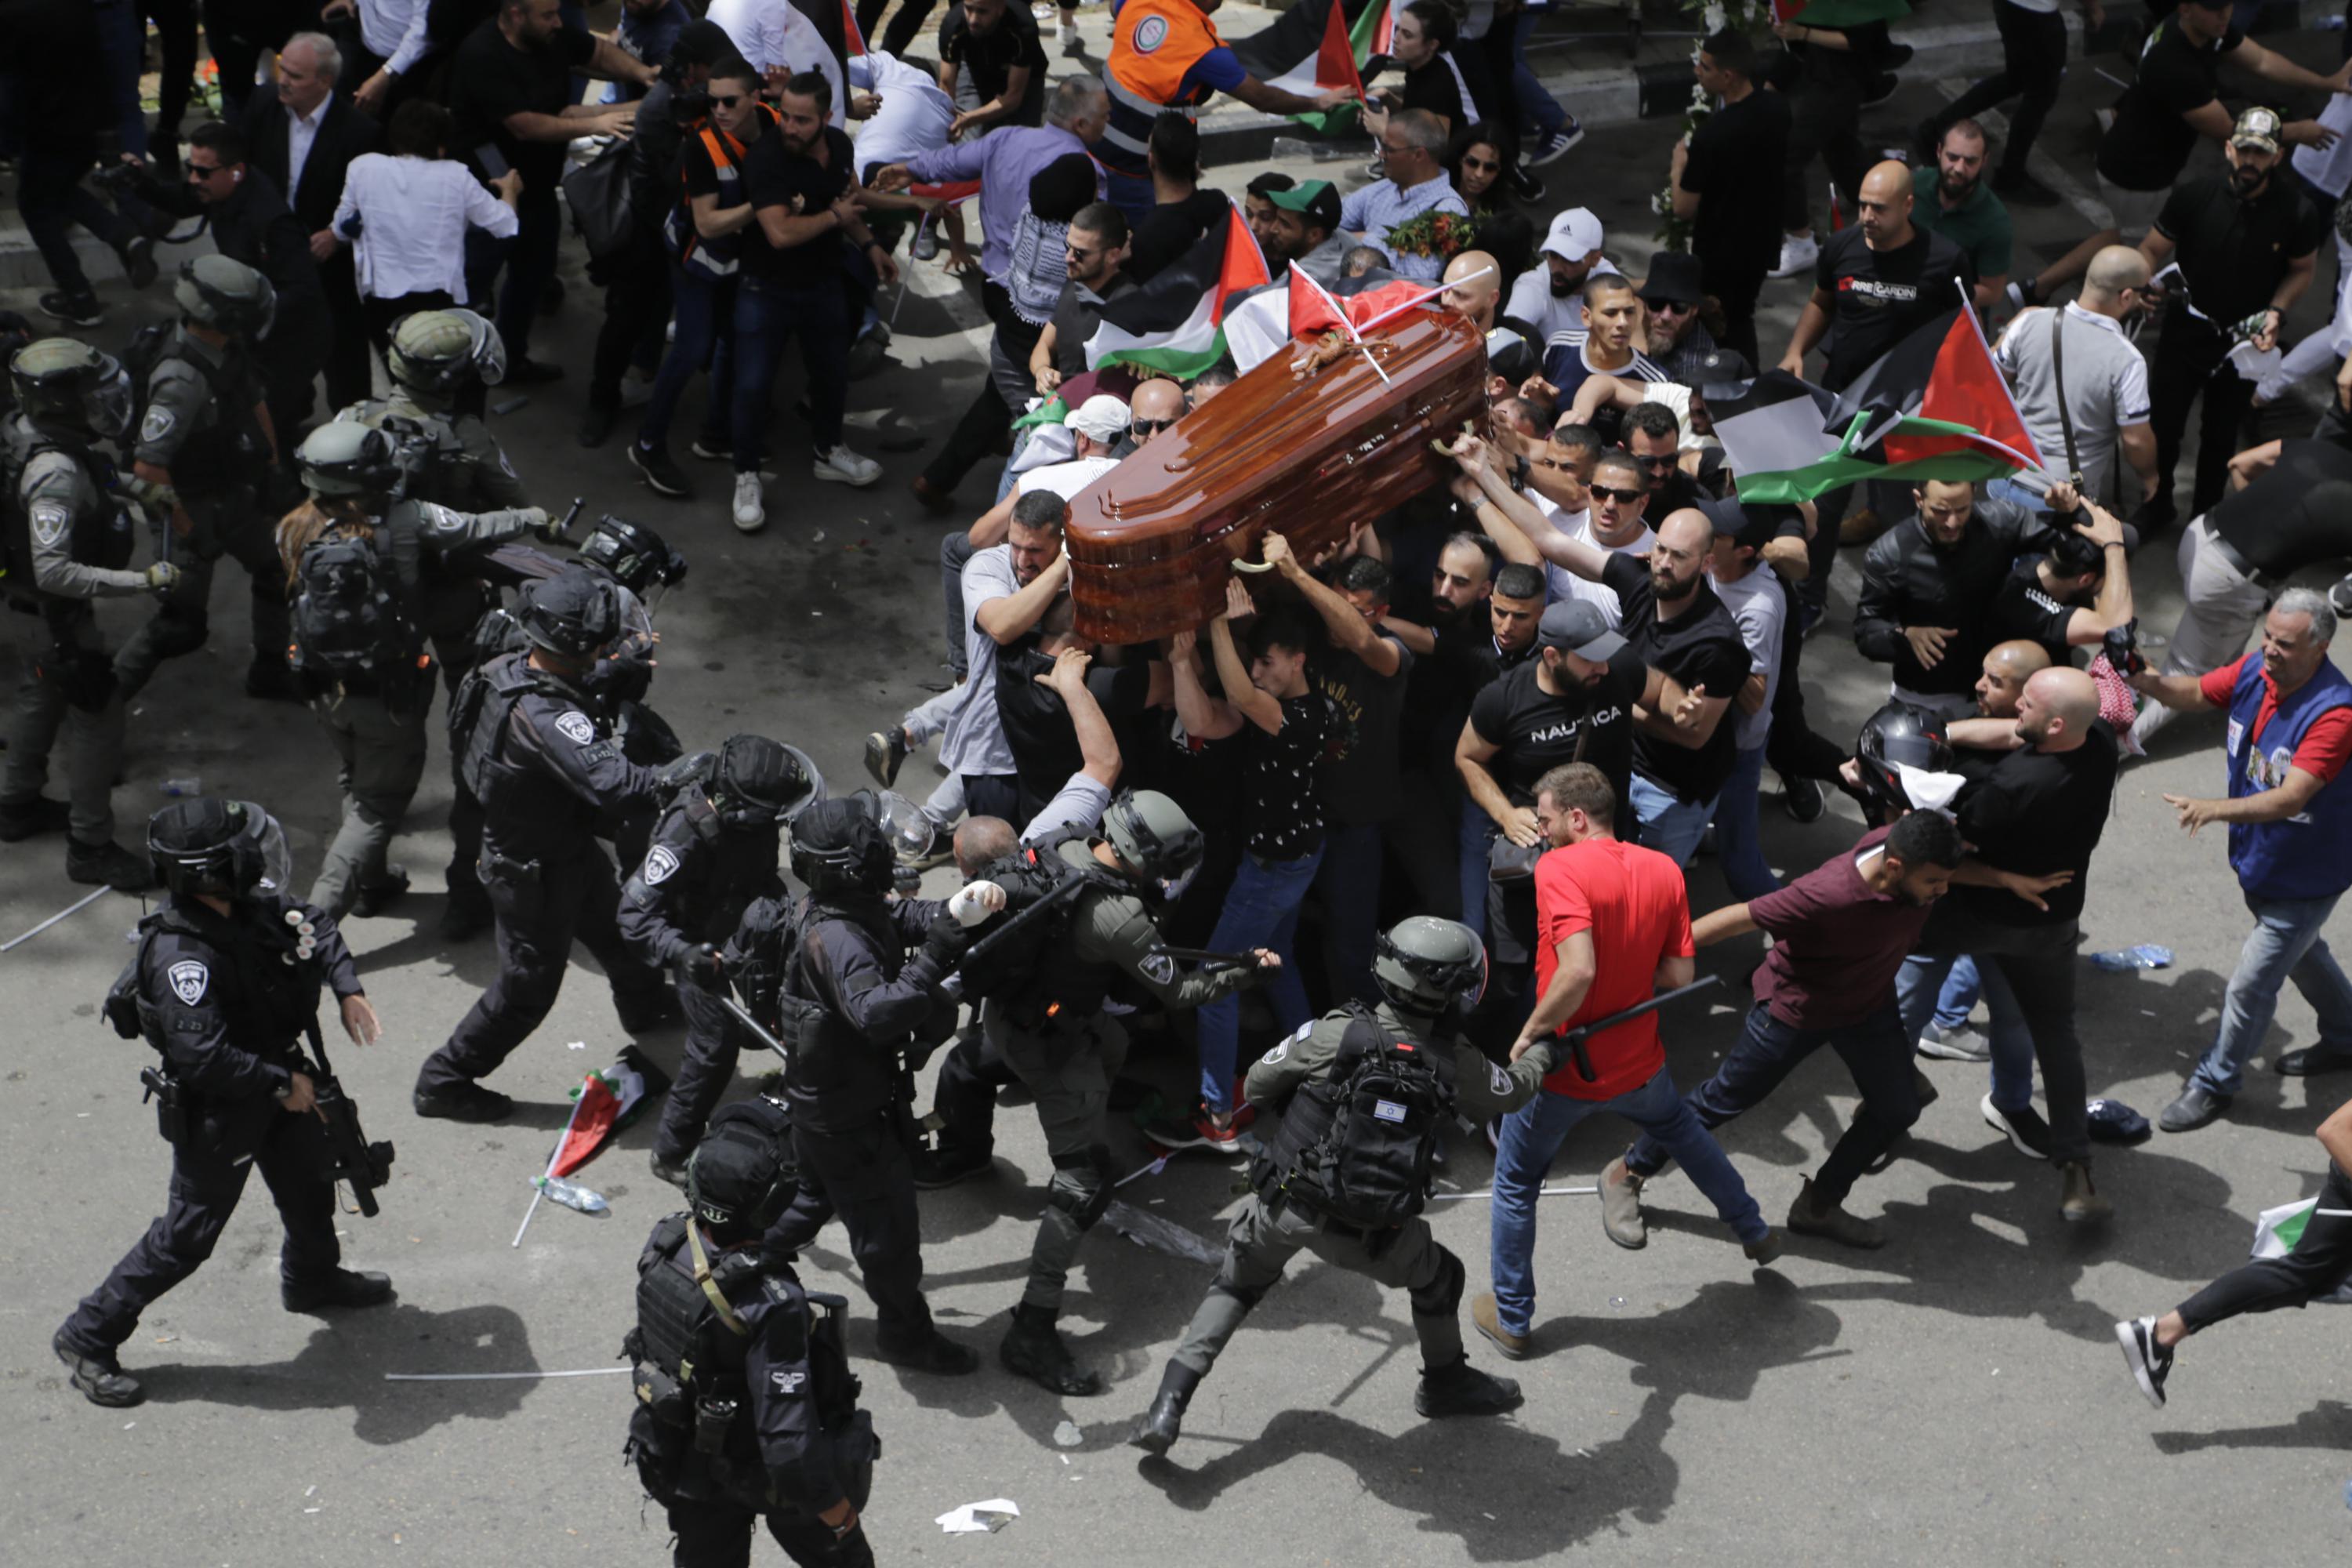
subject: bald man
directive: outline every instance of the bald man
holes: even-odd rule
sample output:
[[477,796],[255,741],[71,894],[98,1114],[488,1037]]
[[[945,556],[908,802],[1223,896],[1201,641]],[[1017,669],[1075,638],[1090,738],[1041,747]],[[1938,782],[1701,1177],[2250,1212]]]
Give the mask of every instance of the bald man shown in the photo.
[[1130,422],[1128,438],[1113,452],[1121,458],[1164,432],[1189,410],[1184,391],[1180,383],[1164,377],[1155,377],[1139,384],[1129,398]]
[[1484,334],[1491,375],[1516,388],[1541,369],[1539,332],[1528,323],[1501,315],[1503,279],[1494,255],[1472,249],[1457,255],[1447,265],[1441,279],[1445,287],[1440,301],[1444,310],[1470,322]]
[[[1871,168],[1860,184],[1859,222],[1832,235],[1822,246],[1814,289],[1779,366],[1792,374],[1806,376],[1806,359],[1819,347],[1827,360],[1822,374],[1808,378],[1832,391],[1840,391],[1914,331],[1969,301],[1974,283],[1974,271],[1961,247],[1912,222],[1913,187],[1906,165],[1888,160]],[[1812,542],[1811,571],[1802,591],[1807,603],[1817,609],[1824,601],[1843,522],[1854,493],[1851,486],[1819,497],[1819,525]]]
[[[2157,481],[2156,442],[2150,425],[2150,389],[2147,361],[2121,326],[2125,318],[2144,309],[2150,273],[2147,258],[2135,246],[2111,245],[2095,253],[2078,299],[2062,307],[2030,309],[2012,319],[1994,349],[1995,361],[2008,379],[2031,437],[2048,467],[2075,470],[2083,495],[2114,506],[2123,500],[2115,487],[2118,466],[2127,466],[2137,477],[2141,497],[2152,493]],[[2052,336],[2064,324],[2064,406],[2062,413]]]
[[[1992,1085],[1979,1107],[1986,1121],[2026,1155],[2056,1163],[2062,1173],[2062,1216],[2075,1224],[2102,1219],[2112,1208],[2091,1182],[2084,1072],[2074,1020],[2076,937],[2091,857],[2107,821],[2119,756],[2116,735],[2098,716],[2098,690],[2088,676],[2070,667],[2053,667],[2030,676],[2021,689],[2013,729],[2020,744],[1958,797],[1957,817],[1964,837],[1976,848],[1931,920],[1916,951],[1929,956],[1975,955],[1992,1016]],[[1928,1019],[1934,988],[1916,984],[1901,988],[1905,1025],[1915,1039]],[[2035,1113],[2031,1100],[2035,1062],[2042,1071],[2048,1119]],[[2016,1047],[2021,1038],[2031,1042],[2030,1058]]]

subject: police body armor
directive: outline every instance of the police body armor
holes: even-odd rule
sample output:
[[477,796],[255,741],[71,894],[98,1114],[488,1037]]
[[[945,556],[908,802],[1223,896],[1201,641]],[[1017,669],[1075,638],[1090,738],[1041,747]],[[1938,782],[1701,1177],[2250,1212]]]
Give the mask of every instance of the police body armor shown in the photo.
[[[702,785],[697,783],[663,811],[652,832],[652,847],[643,867],[651,883],[665,880],[679,869],[678,858],[664,849],[666,841],[687,833],[712,849],[695,885],[686,887],[680,928],[694,942],[722,943],[738,929],[746,911],[773,880],[782,838],[777,828],[727,830]],[[669,868],[659,867],[655,857],[668,854]]]
[[[5,576],[12,605],[28,611],[87,610],[87,601],[60,598],[39,592],[32,557],[31,518],[21,491],[34,464],[45,455],[60,455],[74,464],[100,496],[110,496],[117,481],[116,465],[92,447],[32,426],[28,421],[12,422],[5,458],[0,458],[0,479],[7,489],[0,503],[6,510]],[[66,545],[68,554],[78,563],[110,570],[126,570],[134,552],[136,538],[130,516],[121,506],[110,501],[100,511],[77,510]]]
[[381,431],[394,441],[402,479],[394,496],[433,502],[461,510],[477,510],[469,489],[454,482],[457,471],[467,459],[461,438],[448,420],[428,415],[422,417],[393,412],[387,402],[373,399],[352,405],[335,416],[338,422],[352,423]]
[[1014,1026],[1027,1032],[1079,1027],[1098,1015],[1119,973],[1112,966],[1078,958],[1067,939],[1080,907],[1094,889],[1133,894],[1134,885],[1112,873],[1074,865],[1060,853],[1064,844],[1090,841],[1086,829],[1063,829],[986,867],[980,875],[1006,890],[1006,910],[974,932],[974,946],[987,940],[990,931],[1047,899],[1058,900],[1058,913],[1043,916],[1023,927],[1008,946],[990,951],[979,974],[964,972],[964,995],[990,1000]]
[[125,363],[139,382],[139,401],[145,407],[154,375],[167,363],[182,363],[203,382],[217,418],[213,431],[188,438],[174,455],[171,467],[173,487],[183,500],[205,500],[245,488],[257,489],[270,466],[270,445],[249,406],[236,394],[249,361],[247,349],[233,341],[224,351],[226,362],[216,370],[177,331],[161,344],[151,369],[142,374],[139,368],[140,342],[126,351]]
[[1398,1038],[1370,1009],[1350,1003],[1342,1043],[1327,1076],[1301,1084],[1284,1113],[1281,1128],[1253,1159],[1249,1183],[1268,1205],[1293,1205],[1373,1237],[1403,1224],[1423,1211],[1431,1184],[1437,1135],[1453,1105],[1451,1050],[1442,1040],[1426,1046]]
[[868,1414],[857,1407],[860,1382],[849,1370],[845,1334],[846,1302],[840,1296],[805,1292],[790,1276],[764,1270],[755,1248],[724,1252],[713,1262],[686,1212],[660,1221],[640,1262],[636,1326],[625,1340],[637,1406],[631,1422],[628,1449],[650,1493],[658,1498],[705,1500],[722,1498],[762,1513],[779,1506],[754,1431],[745,1371],[748,1328],[735,1309],[759,1300],[799,1316],[806,1340],[816,1412],[854,1508],[864,1509],[878,1449]]
[[893,1045],[872,1043],[846,1019],[821,1004],[807,973],[809,931],[827,919],[862,929],[878,950],[886,974],[894,977],[905,961],[901,941],[885,915],[875,918],[835,904],[820,905],[813,894],[791,905],[769,898],[756,901],[746,921],[759,921],[762,931],[754,945],[753,1011],[777,1019],[776,1034],[788,1057],[784,1084],[798,1118],[815,1130],[846,1130],[894,1110],[900,1099],[899,1071]]

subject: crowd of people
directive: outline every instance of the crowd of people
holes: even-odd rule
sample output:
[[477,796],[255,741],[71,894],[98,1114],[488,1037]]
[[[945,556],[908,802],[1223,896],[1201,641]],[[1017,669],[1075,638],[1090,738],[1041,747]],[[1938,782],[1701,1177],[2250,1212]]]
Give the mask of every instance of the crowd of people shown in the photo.
[[[1603,1232],[1643,1247],[1643,1194],[1679,1164],[1747,1257],[1770,1263],[1791,1235],[1873,1249],[1885,1223],[1853,1210],[1939,1089],[1919,1059],[1981,1069],[1982,1119],[2023,1158],[2047,1163],[2066,1222],[2111,1213],[2093,1144],[2147,1134],[2094,1103],[2078,1029],[2076,941],[2119,772],[2175,714],[2220,710],[2223,785],[2168,796],[2182,829],[2223,829],[2252,923],[2210,1047],[2155,1121],[2182,1135],[2223,1118],[2291,981],[2319,1017],[2277,1072],[2352,1069],[2352,991],[2322,931],[2352,879],[2352,689],[2329,652],[2352,577],[2328,593],[2296,582],[2352,554],[2352,361],[2311,437],[2246,445],[2248,410],[2352,348],[2348,307],[2284,359],[2264,360],[2315,273],[2351,163],[2352,68],[2323,78],[2243,39],[2226,10],[2189,1],[2158,20],[2101,144],[2111,228],[2021,277],[2005,204],[2053,200],[2026,156],[2053,93],[2064,28],[2040,7],[1998,0],[2004,72],[1920,122],[1916,161],[1869,161],[1858,139],[1906,54],[1882,25],[1718,32],[1696,53],[1711,110],[1673,150],[1664,202],[1688,249],[1659,251],[1638,279],[1609,256],[1602,218],[1546,209],[1549,168],[1583,135],[1524,68],[1528,16],[1412,0],[1359,111],[1379,154],[1368,179],[1256,173],[1237,199],[1207,184],[1196,111],[1217,93],[1268,111],[1322,113],[1350,95],[1260,76],[1193,0],[1126,0],[1102,58],[1052,79],[1043,25],[1007,0],[959,0],[916,59],[928,6],[625,0],[616,31],[593,34],[561,0],[346,0],[203,7],[223,114],[184,129],[195,16],[149,5],[163,47],[163,102],[150,124],[137,105],[141,7],[10,0],[47,52],[87,72],[8,79],[19,201],[56,287],[8,322],[8,584],[47,639],[26,659],[0,784],[0,840],[65,834],[72,879],[167,889],[119,991],[165,1066],[175,1148],[168,1215],[58,1330],[75,1386],[100,1405],[142,1395],[114,1354],[147,1304],[194,1272],[257,1168],[281,1208],[289,1310],[388,1300],[386,1278],[342,1269],[323,1184],[279,1115],[327,1099],[318,990],[354,1040],[378,1026],[336,921],[392,908],[410,889],[390,852],[447,710],[455,844],[441,934],[496,933],[498,976],[420,1067],[415,1114],[499,1122],[514,1106],[485,1083],[552,1006],[576,939],[598,959],[632,1035],[686,1026],[653,1169],[694,1195],[648,1244],[633,1352],[643,1405],[631,1427],[647,1488],[669,1507],[681,1562],[738,1561],[755,1516],[801,1562],[856,1562],[871,1457],[836,1320],[786,1266],[838,1217],[877,1315],[881,1359],[940,1376],[976,1369],[976,1352],[935,1326],[924,1294],[917,1192],[985,1177],[999,1090],[1033,1097],[1054,1167],[1027,1279],[998,1350],[1003,1365],[1066,1395],[1103,1388],[1055,1324],[1085,1236],[1104,1216],[1116,1113],[1154,1147],[1250,1161],[1224,1259],[1134,1437],[1163,1455],[1224,1343],[1301,1249],[1408,1291],[1423,1352],[1417,1409],[1482,1415],[1517,1407],[1517,1385],[1469,1364],[1458,1320],[1510,1360],[1538,1353],[1535,1203],[1570,1131],[1605,1110],[1639,1135],[1600,1177]],[[694,458],[732,466],[726,516],[746,533],[768,523],[765,470],[784,347],[796,337],[816,480],[871,486],[844,429],[853,384],[890,340],[874,302],[903,267],[977,271],[987,360],[912,496],[958,523],[939,549],[950,682],[865,740],[872,789],[829,791],[807,752],[746,732],[692,750],[654,711],[652,612],[687,568],[662,530],[607,514],[578,537],[534,503],[483,419],[490,388],[565,373],[531,353],[559,296],[566,213],[604,291],[578,439],[611,439],[658,496],[692,497],[668,427],[705,382]],[[1281,521],[1256,540],[1255,571],[1197,629],[1119,647],[1080,632],[1071,591],[1072,501],[1125,464],[1200,438],[1242,367],[1182,379],[1090,358],[1105,314],[1238,215],[1278,289],[1398,280],[1471,326],[1486,349],[1486,420],[1451,445],[1451,479],[1343,537]],[[1760,369],[1838,394],[1956,309],[1977,312],[2042,465],[2004,479],[1853,482],[1800,502],[1744,498],[1709,401],[1738,396]],[[340,769],[344,815],[305,898],[261,805],[176,802],[150,825],[143,854],[117,843],[126,702],[207,636],[211,579],[223,554],[249,578],[247,696],[308,703]],[[1824,1045],[1851,1072],[1861,1107],[1778,1224],[1713,1135]],[[2352,1222],[2324,1206],[2291,1253],[2116,1326],[2136,1380],[2158,1405],[2178,1342],[2233,1314],[2326,1296],[2352,1274]],[[1674,994],[1696,984],[1697,949],[1765,933],[1737,1045],[1686,1092],[1665,1062]],[[1843,545],[1860,550],[1853,640],[1887,700],[1853,738],[1807,719],[1803,661]],[[1494,1148],[1489,1290],[1421,1217],[1433,1160],[1482,1135]],[[174,322],[99,338],[108,310],[69,242],[79,225],[111,247],[134,290],[163,283],[175,225],[201,218],[214,248],[170,268]],[[2135,583],[2175,529],[2184,605],[2158,665],[2140,657]],[[1868,831],[1811,868],[1788,866],[1765,807],[1817,821],[1833,793]],[[2315,121],[2221,106],[2215,65],[2232,58],[2277,87],[2328,96]],[[1805,278],[1790,338],[1762,358],[1758,310],[1772,278]],[[2351,1202],[2352,1107],[2321,1126],[2327,1204]],[[743,1049],[783,1051],[773,1092],[723,1105]],[[151,595],[153,616],[110,651],[92,603]],[[1818,158],[1853,222],[1817,236],[1808,197]],[[1184,1086],[1153,1111],[1130,1059],[1172,1059]],[[1694,909],[1685,871],[1711,855],[1733,902]],[[2203,400],[2185,504],[2174,486],[2191,405]],[[917,873],[952,861],[958,890],[915,897]],[[2001,146],[1973,114],[2021,95]],[[2221,142],[2220,174],[2181,177],[2200,138]],[[937,1052],[932,1116],[915,1116],[915,1073]],[[898,791],[935,742],[939,784]]]

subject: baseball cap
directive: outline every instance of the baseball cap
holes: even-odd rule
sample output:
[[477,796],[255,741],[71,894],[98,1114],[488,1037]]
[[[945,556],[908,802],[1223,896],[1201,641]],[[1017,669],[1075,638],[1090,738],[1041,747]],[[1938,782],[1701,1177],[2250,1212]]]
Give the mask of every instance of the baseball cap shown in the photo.
[[1777,522],[1769,514],[1752,516],[1737,499],[1703,497],[1696,503],[1696,509],[1708,518],[1716,536],[1730,538],[1738,544],[1760,551],[1771,539]]
[[1578,207],[1562,212],[1553,219],[1540,250],[1571,263],[1581,261],[1600,249],[1604,240],[1604,232],[1600,220],[1589,208]]
[[1130,416],[1128,405],[1118,397],[1106,394],[1098,394],[1089,397],[1065,416],[1064,423],[1074,430],[1100,442],[1115,441],[1129,428]]
[[1306,181],[1288,189],[1265,192],[1265,199],[1277,208],[1305,215],[1314,226],[1331,231],[1338,229],[1341,209],[1340,200],[1334,185],[1328,181]]
[[2234,124],[2230,140],[2231,144],[2274,154],[2281,151],[2282,143],[2282,121],[2277,112],[2265,107],[2254,106],[2247,109],[2239,115]]
[[1544,611],[1538,627],[1537,645],[1559,648],[1596,663],[1605,661],[1627,647],[1625,639],[1610,629],[1599,607],[1585,599],[1572,598],[1554,603]]

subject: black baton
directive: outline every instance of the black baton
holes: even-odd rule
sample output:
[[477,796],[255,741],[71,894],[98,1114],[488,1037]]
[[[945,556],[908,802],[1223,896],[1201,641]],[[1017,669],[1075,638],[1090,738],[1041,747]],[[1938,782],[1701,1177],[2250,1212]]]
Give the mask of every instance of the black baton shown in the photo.
[[1577,1074],[1586,1082],[1595,1082],[1597,1079],[1586,1049],[1586,1040],[1593,1035],[1654,1011],[1670,1002],[1712,986],[1719,981],[1720,975],[1710,973],[1700,977],[1689,984],[1654,996],[1638,1005],[1580,1026],[1560,1037],[1570,1048]]

